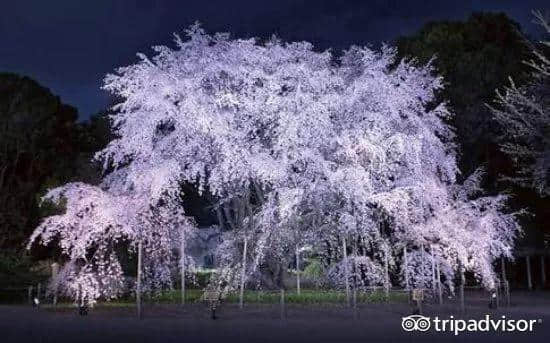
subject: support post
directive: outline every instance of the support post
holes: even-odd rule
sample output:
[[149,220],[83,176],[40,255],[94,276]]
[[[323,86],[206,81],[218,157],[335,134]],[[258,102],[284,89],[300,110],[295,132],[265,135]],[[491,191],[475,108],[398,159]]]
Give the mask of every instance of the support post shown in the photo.
[[299,295],[301,294],[300,275],[300,256],[299,249],[300,248],[296,247],[295,256],[296,254],[296,269],[297,287],[297,295]]
[[427,274],[426,267],[426,253],[425,248],[423,244],[420,244],[421,254],[421,271],[423,276],[421,280],[422,280],[422,284],[421,286],[424,291],[425,289],[426,291],[427,287],[425,279],[425,275]]
[[344,265],[344,275],[345,279],[346,297],[347,306],[350,307],[350,295],[349,274],[348,266],[347,251],[346,240],[344,236],[343,241],[343,245]]
[[246,259],[247,249],[248,239],[246,235],[245,235],[244,239],[244,243],[242,260],[242,264],[241,277],[240,283],[239,304],[239,308],[243,310],[244,302],[244,288],[246,273]]
[[405,287],[407,291],[410,290],[409,278],[408,271],[407,266],[408,268],[408,261],[407,250],[406,245],[403,249],[404,269]]
[[33,291],[33,286],[31,285],[32,286],[28,286],[28,297],[29,305],[32,305],[33,303],[33,299],[32,295]]
[[185,306],[185,276],[186,278],[185,269],[185,234],[183,230],[182,231],[181,236],[182,234],[180,245],[180,263],[181,273],[180,271],[181,277],[181,304]]
[[353,292],[353,302],[354,318],[357,318],[357,289],[354,285]]
[[510,307],[511,303],[510,289],[509,282],[510,281],[506,280],[504,285],[506,300],[506,306],[509,307]]
[[54,308],[56,307],[57,303],[58,284],[56,279],[59,269],[59,264],[56,262],[55,262],[51,265],[52,281],[54,282],[53,285],[53,301],[52,301]]
[[217,319],[216,314],[216,306],[217,305],[213,304],[211,306],[211,319],[213,320]]
[[464,291],[465,281],[465,277],[464,272],[465,274],[464,268],[461,263],[460,268],[460,309],[462,314],[466,313],[465,312],[465,308]]
[[419,316],[420,315],[424,314],[423,313],[422,300],[417,300],[416,303],[417,308]]
[[384,281],[385,293],[386,301],[390,300],[389,299],[389,264],[388,247],[386,246],[384,250],[385,256],[384,266],[385,268],[385,283]]
[[542,289],[544,289],[546,285],[546,277],[545,260],[545,256],[543,255],[540,256],[541,270],[541,275]]
[[504,290],[504,294],[506,301],[506,306],[510,307],[510,296],[509,283],[506,276],[506,269],[505,258],[501,256],[501,271],[503,283]]
[[430,244],[431,265],[432,277],[432,293],[435,298],[436,295],[436,280],[435,261],[434,256],[433,245]]
[[496,307],[499,308],[500,304],[500,295],[501,297],[500,293],[499,288],[500,290],[500,285],[497,280],[497,287],[495,287],[496,301]]
[[41,298],[41,283],[39,282],[37,286],[37,293],[36,297],[40,302]]
[[503,256],[501,258],[501,276],[503,281],[506,280],[506,269],[505,260]]
[[440,269],[440,263],[437,263],[436,267],[437,279],[437,283],[438,295],[439,305],[442,305],[443,303],[442,290],[441,280]]
[[529,291],[531,291],[533,287],[532,282],[531,273],[531,269],[530,256],[528,255],[526,255],[526,261],[527,279],[527,287]]
[[358,319],[357,304],[357,291],[359,272],[357,262],[357,254],[358,248],[357,243],[357,239],[355,239],[354,242],[354,250],[353,254],[354,260],[354,276],[353,281],[354,279],[353,292],[353,305],[354,319]]
[[141,238],[138,244],[138,252],[137,273],[136,298],[137,308],[137,313],[138,319],[142,319],[142,305],[141,296],[142,288],[141,290],[142,280],[142,249],[143,251],[142,243]]
[[285,319],[286,318],[285,303],[285,292],[284,288],[281,288],[280,293],[280,308],[281,314],[280,312],[281,319]]
[[77,301],[79,305],[79,308],[82,308],[84,304],[84,299],[82,295],[82,288],[81,284],[78,284],[77,296],[76,297]]

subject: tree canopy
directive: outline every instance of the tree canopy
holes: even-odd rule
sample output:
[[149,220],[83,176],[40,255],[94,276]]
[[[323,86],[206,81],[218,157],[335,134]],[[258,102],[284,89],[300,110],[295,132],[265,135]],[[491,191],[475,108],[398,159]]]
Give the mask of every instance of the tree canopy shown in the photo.
[[[506,196],[483,197],[479,184],[483,174],[480,170],[458,184],[454,134],[444,120],[452,116],[444,102],[437,101],[435,93],[443,87],[443,79],[435,73],[431,64],[421,65],[397,59],[395,49],[385,46],[378,51],[355,46],[345,51],[337,64],[329,51],[316,52],[309,42],[284,43],[275,38],[265,42],[230,38],[227,33],[207,34],[198,24],[187,29],[188,40],[175,36],[175,49],[158,45],[152,58],[139,53],[140,61],[105,77],[105,88],[121,101],[114,107],[113,121],[114,137],[95,157],[103,163],[105,176],[99,186],[71,183],[50,191],[45,198],[58,202],[65,197],[68,209],[62,214],[46,218],[30,238],[47,245],[56,236],[72,271],[66,281],[73,288],[85,290],[86,300],[92,302],[114,283],[120,282],[120,271],[111,241],[123,238],[147,246],[146,262],[151,266],[150,281],[165,280],[169,266],[170,237],[177,235],[183,240],[193,239],[193,223],[181,211],[181,182],[196,184],[200,191],[207,189],[216,197],[215,208],[224,234],[217,252],[220,263],[219,285],[230,288],[240,284],[241,294],[245,281],[259,276],[265,263],[283,264],[304,246],[309,245],[329,263],[327,276],[336,286],[360,278],[364,286],[399,284],[436,287],[425,265],[434,260],[448,281],[457,271],[471,270],[486,287],[493,288],[497,279],[491,264],[499,256],[509,256],[519,228],[514,215],[503,212]],[[356,265],[354,277],[348,272],[350,260]],[[116,267],[106,272],[104,264]]]

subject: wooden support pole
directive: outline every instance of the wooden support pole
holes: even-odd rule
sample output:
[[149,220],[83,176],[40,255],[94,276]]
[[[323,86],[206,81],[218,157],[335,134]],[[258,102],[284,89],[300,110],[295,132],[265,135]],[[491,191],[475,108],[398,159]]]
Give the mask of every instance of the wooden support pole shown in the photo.
[[506,276],[506,269],[505,258],[501,256],[501,273],[503,282],[504,294],[506,302],[506,306],[510,307],[510,296],[509,283]]
[[40,302],[41,296],[41,283],[38,283],[37,288],[37,293],[36,297]]
[[529,291],[531,291],[533,287],[532,283],[531,270],[530,256],[528,255],[524,258],[526,258],[526,262],[527,280],[527,287]]
[[409,278],[408,271],[408,263],[407,248],[405,247],[404,246],[403,251],[404,267],[403,265],[404,270],[405,286],[406,290],[410,290]]
[[32,305],[33,303],[33,296],[32,298],[33,292],[33,286],[31,285],[32,286],[28,286],[28,297],[29,305]]
[[240,283],[239,304],[239,308],[243,310],[244,302],[244,289],[246,274],[246,261],[247,249],[248,239],[246,235],[245,235],[244,239],[244,243],[242,261],[241,278]]
[[495,288],[496,300],[495,298],[496,302],[496,307],[499,308],[500,304],[500,290],[499,292],[500,285],[497,280],[497,286]]
[[300,254],[299,249],[300,248],[296,247],[295,256],[296,254],[296,269],[297,291],[297,295],[300,295],[301,293],[300,274]]
[[353,307],[356,311],[357,305],[357,289],[354,285],[353,292]]
[[142,241],[140,240],[138,244],[138,252],[137,273],[136,298],[137,309],[137,313],[138,319],[142,318],[142,302],[141,298],[142,288],[142,256],[143,250]]
[[385,293],[386,301],[390,300],[389,299],[389,289],[390,285],[389,278],[389,256],[388,247],[386,246],[384,251],[385,255],[384,267],[385,269],[385,283],[384,285],[385,289]]
[[543,255],[540,256],[541,272],[541,276],[542,288],[544,289],[546,285],[546,277],[545,260],[545,256]]
[[347,306],[350,307],[350,295],[349,274],[348,266],[347,251],[346,240],[344,236],[343,241],[343,245],[342,250],[343,248],[344,264],[344,274],[345,280],[346,298]]
[[59,271],[59,265],[57,262],[53,262],[51,266],[51,271],[53,284],[53,288],[52,293],[53,291],[53,296],[52,303],[54,308],[55,308],[57,304],[58,288],[57,275]]
[[285,301],[285,292],[284,288],[281,288],[280,293],[280,308],[281,314],[280,312],[281,319],[285,319],[286,318]]
[[443,303],[442,290],[441,278],[440,271],[440,263],[437,263],[436,267],[437,279],[437,283],[438,295],[439,305],[442,305]]
[[181,304],[185,306],[185,280],[186,276],[185,269],[186,268],[185,263],[185,233],[183,230],[181,234],[182,235],[180,245],[180,263],[181,273],[180,271],[181,277]]
[[425,295],[429,286],[426,283],[426,277],[425,277],[428,273],[426,263],[427,262],[426,251],[424,244],[420,245],[422,260],[421,264],[422,272],[422,290]]
[[501,257],[501,277],[503,281],[506,280],[506,268],[505,261],[504,257]]
[[419,316],[420,315],[424,314],[423,313],[423,311],[422,300],[417,300],[416,303],[417,308]]
[[359,272],[357,262],[357,253],[358,249],[357,240],[356,238],[354,241],[354,249],[353,253],[354,261],[354,276],[353,281],[354,279],[353,292],[353,305],[354,319],[358,319],[357,304],[357,294],[358,282]]
[[465,301],[464,297],[465,277],[465,273],[464,268],[461,263],[460,268],[460,307],[461,313],[465,314]]
[[435,298],[436,295],[436,279],[435,262],[433,246],[430,243],[430,249],[431,263],[432,281],[432,293]]
[[82,294],[82,288],[81,284],[78,284],[77,296],[76,297],[78,303],[80,308],[83,307],[84,303],[84,300]]

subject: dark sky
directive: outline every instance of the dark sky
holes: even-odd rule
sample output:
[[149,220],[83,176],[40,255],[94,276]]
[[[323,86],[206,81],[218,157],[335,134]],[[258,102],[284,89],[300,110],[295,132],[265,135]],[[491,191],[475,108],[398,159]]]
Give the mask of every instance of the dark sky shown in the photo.
[[227,31],[238,37],[266,36],[276,32],[283,40],[309,40],[322,49],[332,47],[338,50],[353,44],[363,45],[390,42],[399,36],[413,33],[428,21],[448,19],[466,19],[473,11],[493,11],[504,12],[521,24],[523,30],[534,36],[541,34],[531,22],[531,9],[549,10],[548,0],[481,0],[477,1],[413,0],[334,1],[312,0],[248,0],[244,1],[216,0],[44,0],[0,0],[0,71],[16,72],[32,77],[61,97],[63,101],[77,107],[82,119],[108,106],[108,95],[99,89],[104,75],[117,67],[136,61],[136,51],[150,53],[150,45],[170,44],[172,32],[179,32],[198,19],[208,31]]

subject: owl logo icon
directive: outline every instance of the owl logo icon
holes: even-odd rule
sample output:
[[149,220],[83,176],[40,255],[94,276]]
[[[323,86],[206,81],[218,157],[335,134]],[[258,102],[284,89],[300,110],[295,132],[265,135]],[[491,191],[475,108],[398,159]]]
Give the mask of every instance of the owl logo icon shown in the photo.
[[402,326],[403,330],[410,332],[411,331],[421,331],[423,332],[429,330],[431,323],[430,318],[420,315],[410,315],[402,318]]

